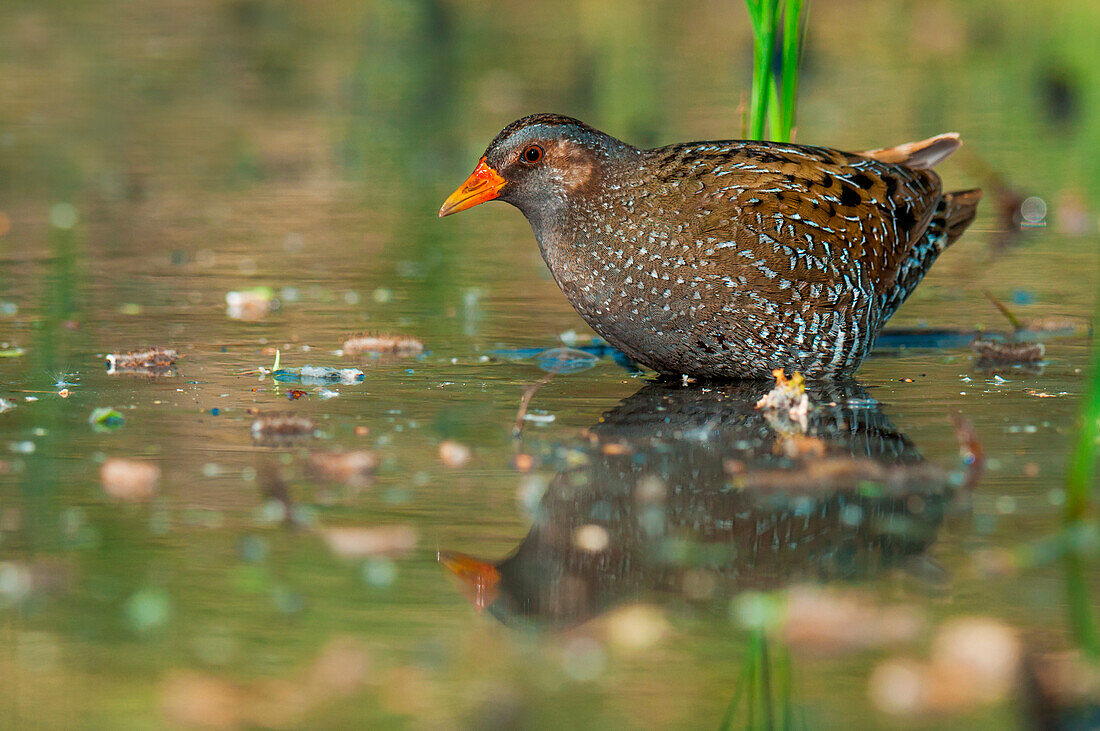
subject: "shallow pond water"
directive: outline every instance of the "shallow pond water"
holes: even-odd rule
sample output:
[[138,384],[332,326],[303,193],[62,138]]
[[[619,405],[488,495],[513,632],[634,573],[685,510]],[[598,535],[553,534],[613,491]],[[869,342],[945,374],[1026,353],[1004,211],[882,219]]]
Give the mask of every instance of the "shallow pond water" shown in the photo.
[[[720,727],[763,641],[780,711],[801,728],[912,725],[1002,728],[1026,716],[1018,685],[975,698],[903,702],[915,685],[881,686],[902,657],[924,663],[951,622],[970,616],[1011,630],[1030,654],[1073,648],[1063,568],[1050,541],[1062,532],[1063,474],[1088,366],[1098,270],[1096,114],[1096,67],[1075,42],[1100,16],[1085,3],[1054,3],[1046,15],[1013,5],[868,3],[857,29],[842,4],[815,3],[798,139],[856,149],[960,129],[969,146],[942,169],[949,188],[1008,185],[1030,201],[1028,230],[1009,236],[992,189],[972,230],[942,258],[890,326],[967,333],[947,346],[880,349],[852,384],[808,390],[817,405],[805,427],[769,420],[752,407],[770,385],[657,384],[606,355],[548,379],[543,350],[591,345],[590,333],[549,278],[525,221],[511,208],[494,204],[439,222],[434,213],[501,125],[526,112],[556,107],[643,144],[736,135],[736,91],[748,81],[747,27],[738,4],[704,4],[690,14],[673,5],[504,5],[499,13],[438,3],[304,6],[248,2],[9,4],[0,10],[5,103],[0,120],[0,394],[11,407],[0,414],[0,718],[13,727],[347,726]],[[1041,368],[981,368],[965,343],[975,330],[1009,331],[986,289],[1023,318],[1070,318],[1077,331],[1045,336]],[[399,360],[340,355],[345,338],[364,330],[415,337],[425,351]],[[264,374],[279,351],[280,367],[361,368],[363,380],[319,385],[279,382]],[[176,349],[178,361],[157,373],[108,373],[106,356],[152,346]],[[254,439],[256,416],[277,412],[312,420],[306,434]],[[969,421],[985,455],[983,476],[961,454],[952,415]],[[107,468],[121,458],[157,466],[157,482]],[[226,294],[255,290],[262,304],[231,318]],[[765,710],[744,699],[732,709],[732,728],[760,721]],[[322,453],[368,451],[366,476]],[[523,393],[539,381],[519,438],[511,436]],[[542,43],[517,41],[518,28],[540,27]],[[1086,562],[1082,580],[1094,588],[1098,565]]]

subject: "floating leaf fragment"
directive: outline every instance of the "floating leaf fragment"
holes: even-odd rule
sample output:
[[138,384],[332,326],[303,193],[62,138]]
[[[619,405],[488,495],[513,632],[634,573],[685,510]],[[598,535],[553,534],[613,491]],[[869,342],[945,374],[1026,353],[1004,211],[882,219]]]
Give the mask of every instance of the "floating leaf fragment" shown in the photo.
[[92,411],[89,421],[94,431],[100,433],[114,431],[121,427],[125,421],[123,415],[112,407],[98,407]]
[[776,419],[769,419],[769,423],[781,433],[796,431],[795,426],[803,433],[807,430],[810,401],[806,393],[804,376],[796,370],[788,380],[783,369],[774,369],[773,374],[777,384],[755,404],[755,409],[769,412]]
[[1009,364],[1016,363],[1034,363],[1042,360],[1045,354],[1045,346],[1041,343],[1019,342],[1001,342],[981,339],[972,341],[970,346],[983,362]]
[[171,375],[171,369],[179,356],[175,349],[156,347],[153,347],[126,353],[111,353],[106,356],[107,374],[112,375],[124,374],[129,375],[160,376]]
[[362,333],[345,339],[342,349],[344,354],[350,356],[367,354],[376,355],[392,355],[398,357],[409,357],[421,354],[424,349],[422,342],[414,337],[387,333]]
[[11,358],[24,356],[26,352],[24,348],[18,347],[12,347],[0,350],[0,358]]

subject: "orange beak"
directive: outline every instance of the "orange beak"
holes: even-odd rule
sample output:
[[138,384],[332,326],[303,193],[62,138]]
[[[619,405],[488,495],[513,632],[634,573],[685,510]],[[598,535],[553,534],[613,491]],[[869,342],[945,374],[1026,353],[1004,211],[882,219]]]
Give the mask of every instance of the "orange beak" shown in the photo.
[[439,562],[463,581],[472,602],[479,611],[491,605],[499,596],[499,586],[501,579],[498,569],[491,564],[461,553],[445,551],[440,551],[437,557]]
[[439,211],[439,218],[468,209],[481,203],[497,198],[501,189],[507,183],[494,169],[487,164],[483,156],[474,170],[462,186],[448,197]]

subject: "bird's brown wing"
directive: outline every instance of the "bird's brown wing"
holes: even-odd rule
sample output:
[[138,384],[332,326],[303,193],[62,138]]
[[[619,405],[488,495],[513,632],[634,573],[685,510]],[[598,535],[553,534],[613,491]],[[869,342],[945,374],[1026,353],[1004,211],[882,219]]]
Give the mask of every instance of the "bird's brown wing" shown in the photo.
[[745,142],[727,146],[706,143],[665,148],[665,160],[656,169],[687,171],[691,186],[698,191],[684,216],[701,252],[719,271],[739,279],[746,276],[758,291],[773,292],[778,299],[787,300],[793,287],[819,307],[835,306],[839,293],[856,289],[880,299],[888,296],[906,262],[912,259],[942,196],[940,180],[934,173],[829,149],[774,143]]

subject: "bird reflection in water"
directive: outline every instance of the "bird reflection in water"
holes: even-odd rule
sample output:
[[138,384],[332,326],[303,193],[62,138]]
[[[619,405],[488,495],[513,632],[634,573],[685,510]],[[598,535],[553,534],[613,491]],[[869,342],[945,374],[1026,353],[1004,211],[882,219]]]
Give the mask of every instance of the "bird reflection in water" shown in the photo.
[[978,463],[955,473],[924,460],[910,440],[891,425],[879,406],[858,384],[809,386],[808,394],[815,405],[804,430],[753,408],[768,387],[754,382],[702,389],[653,382],[598,419],[578,448],[555,450],[561,465],[535,509],[532,528],[512,555],[494,564],[455,552],[440,552],[440,561],[464,582],[474,602],[508,624],[561,628],[581,623],[616,605],[634,601],[725,601],[740,591],[778,589],[794,582],[868,578],[887,569],[921,564],[958,489],[976,479]]

